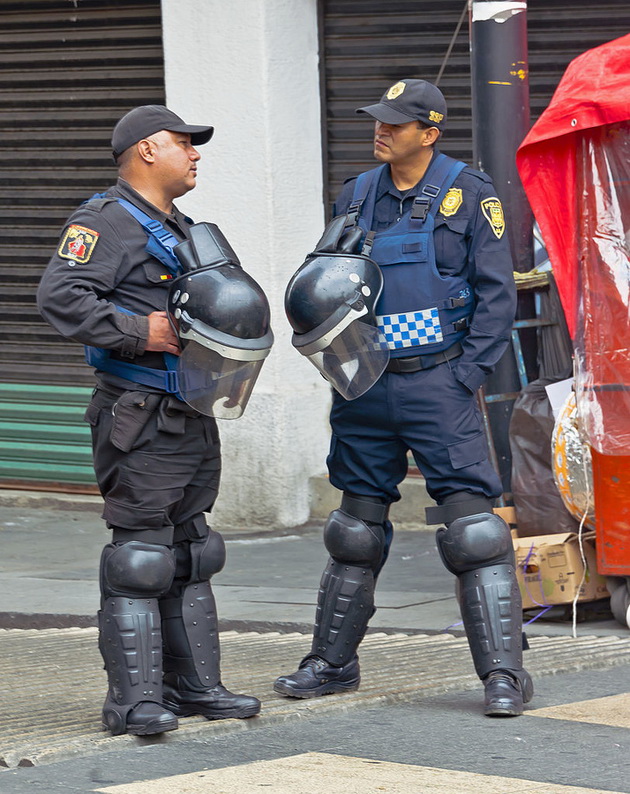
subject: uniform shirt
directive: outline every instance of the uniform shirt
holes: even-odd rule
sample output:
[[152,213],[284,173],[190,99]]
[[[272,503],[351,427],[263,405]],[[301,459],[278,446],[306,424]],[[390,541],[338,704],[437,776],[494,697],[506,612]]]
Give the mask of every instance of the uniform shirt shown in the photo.
[[[148,314],[166,309],[168,289],[172,276],[164,265],[145,251],[148,237],[140,223],[117,201],[97,199],[80,206],[69,218],[61,235],[58,249],[50,260],[39,285],[37,297],[39,310],[43,318],[62,335],[84,344],[112,350],[114,357],[143,366],[164,369],[162,353],[145,352],[148,335]],[[107,191],[106,196],[125,198],[161,224],[179,240],[187,239],[191,220],[175,209],[172,214],[166,214],[148,202],[121,178]],[[102,376],[102,380],[121,385],[115,376]],[[117,305],[134,313],[130,315],[118,310]]]
[[[513,266],[505,226],[500,224],[501,213],[496,212],[497,194],[487,174],[466,167],[457,177],[435,217],[434,239],[437,270],[444,275],[457,275],[469,282],[474,292],[476,304],[468,334],[462,342],[463,354],[451,363],[457,379],[473,393],[481,386],[502,355],[509,340],[516,307],[516,291],[513,275]],[[409,190],[401,192],[393,183],[390,170],[387,165],[377,187],[372,231],[380,232],[397,223],[405,213],[410,211],[413,200],[421,191],[425,180]],[[346,180],[334,207],[334,215],[344,214],[351,204],[356,178]]]

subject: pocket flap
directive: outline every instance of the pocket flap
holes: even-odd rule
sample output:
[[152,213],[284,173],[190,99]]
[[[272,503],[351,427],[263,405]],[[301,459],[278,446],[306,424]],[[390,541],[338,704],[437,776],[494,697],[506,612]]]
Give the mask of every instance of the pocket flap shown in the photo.
[[480,432],[472,438],[448,445],[449,458],[454,469],[461,469],[480,462],[487,456],[488,452],[487,442],[484,433]]
[[381,266],[396,264],[412,264],[427,261],[428,251],[428,233],[416,233],[407,235],[388,235],[375,238],[372,255]]

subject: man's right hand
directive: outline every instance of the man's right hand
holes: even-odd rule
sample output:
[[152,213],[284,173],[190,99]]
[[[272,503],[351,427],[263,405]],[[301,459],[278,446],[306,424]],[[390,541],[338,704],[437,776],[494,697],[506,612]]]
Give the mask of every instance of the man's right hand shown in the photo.
[[178,338],[171,325],[166,311],[155,311],[148,315],[149,329],[147,343],[145,349],[147,351],[167,352],[172,354],[179,355],[181,351]]

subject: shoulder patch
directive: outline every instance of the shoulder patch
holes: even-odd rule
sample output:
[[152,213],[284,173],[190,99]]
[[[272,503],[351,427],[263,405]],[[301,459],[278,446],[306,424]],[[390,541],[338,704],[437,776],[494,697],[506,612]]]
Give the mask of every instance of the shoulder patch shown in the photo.
[[485,217],[488,221],[491,227],[493,232],[498,239],[502,237],[505,231],[505,220],[502,206],[498,197],[490,197],[481,201],[480,206]]
[[58,248],[58,255],[62,258],[70,260],[74,263],[83,264],[88,262],[93,252],[99,237],[99,233],[86,227],[72,223],[67,229]]
[[444,217],[454,216],[462,205],[463,201],[463,192],[461,188],[455,188],[451,187],[447,192],[440,206],[439,211]]

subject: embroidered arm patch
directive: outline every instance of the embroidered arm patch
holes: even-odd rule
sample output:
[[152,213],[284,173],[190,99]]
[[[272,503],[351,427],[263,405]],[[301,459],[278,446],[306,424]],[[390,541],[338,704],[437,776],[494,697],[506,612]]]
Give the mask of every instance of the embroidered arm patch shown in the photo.
[[496,197],[490,197],[481,201],[481,208],[484,215],[490,225],[495,236],[499,239],[503,236],[505,229],[505,220],[502,206],[500,200]]
[[94,250],[99,237],[99,233],[85,227],[79,225],[73,224],[67,230],[60,244],[57,252],[59,256],[66,259],[73,260],[71,267],[74,263],[83,264],[88,262]]

